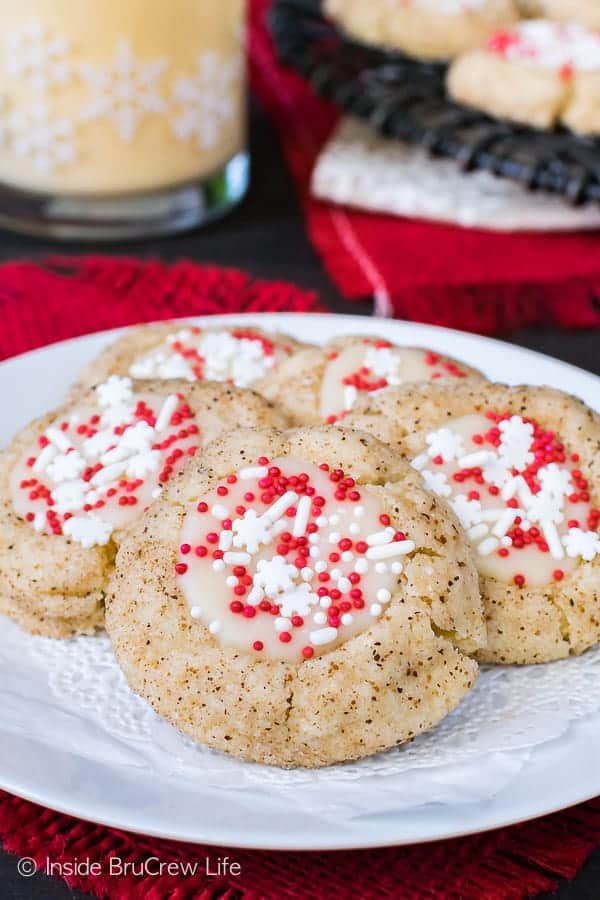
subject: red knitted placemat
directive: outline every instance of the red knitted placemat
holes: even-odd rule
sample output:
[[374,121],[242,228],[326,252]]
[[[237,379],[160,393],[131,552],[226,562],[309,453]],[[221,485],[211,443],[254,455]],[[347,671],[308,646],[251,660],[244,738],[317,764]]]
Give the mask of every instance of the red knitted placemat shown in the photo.
[[[600,799],[541,820],[469,838],[407,848],[331,853],[291,853],[257,852],[193,846],[136,835],[74,819],[0,792],[0,840],[7,851],[34,859],[41,870],[59,873],[70,886],[110,900],[157,900],[197,898],[204,900],[293,900],[397,898],[420,900],[427,897],[445,900],[520,900],[554,888],[561,878],[572,878],[600,840]],[[194,314],[243,311],[311,311],[319,308],[316,297],[287,284],[256,281],[241,272],[198,266],[183,261],[173,266],[130,260],[91,258],[84,260],[56,260],[45,268],[22,262],[0,266],[0,358],[60,339],[126,323]],[[240,864],[241,874],[213,875],[223,857]],[[160,862],[178,862],[178,870],[155,875]],[[127,874],[111,874],[111,859],[117,873],[129,865]]]
[[398,317],[484,333],[507,333],[520,327],[551,324],[566,328],[600,327],[600,233],[545,234],[507,234],[487,232],[352,210],[314,199],[309,194],[309,179],[315,160],[338,119],[335,110],[318,98],[300,77],[277,63],[265,23],[265,13],[272,0],[252,0],[251,61],[253,88],[274,121],[303,205],[308,234],[341,294],[350,301],[374,297],[379,312],[392,312]]

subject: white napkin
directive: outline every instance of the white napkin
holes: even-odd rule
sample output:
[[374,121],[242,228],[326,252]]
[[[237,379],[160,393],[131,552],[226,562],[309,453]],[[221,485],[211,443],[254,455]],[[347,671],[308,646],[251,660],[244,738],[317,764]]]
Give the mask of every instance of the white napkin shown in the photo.
[[318,198],[367,210],[497,231],[565,231],[600,228],[600,206],[590,205],[579,208],[571,206],[563,198],[547,193],[530,191],[518,183],[483,171],[463,172],[455,161],[430,157],[423,149],[377,135],[363,122],[345,118],[321,153],[312,176],[312,192]]

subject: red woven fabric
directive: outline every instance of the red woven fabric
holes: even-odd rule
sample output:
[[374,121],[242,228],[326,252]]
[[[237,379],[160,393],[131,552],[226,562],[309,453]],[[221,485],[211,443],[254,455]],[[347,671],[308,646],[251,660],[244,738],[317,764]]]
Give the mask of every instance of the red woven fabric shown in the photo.
[[[520,900],[554,888],[561,878],[572,878],[600,840],[600,800],[532,823],[469,838],[413,848],[327,854],[302,854],[253,852],[192,846],[143,837],[73,819],[0,792],[0,840],[9,852],[34,858],[40,870],[59,865],[69,886],[112,900],[187,900],[191,898],[231,900],[311,900],[345,898],[383,898],[465,900]],[[154,262],[93,258],[85,260],[56,260],[46,268],[23,262],[0,266],[0,358],[57,340],[108,327],[174,316],[242,310],[308,311],[318,309],[316,297],[287,284],[255,281],[243,273],[180,263],[171,267]],[[163,862],[176,861],[199,865],[196,874],[144,874],[144,863],[152,856]],[[206,857],[214,873],[220,856],[241,863],[241,874],[220,877],[206,873]],[[100,863],[101,875],[67,874],[65,865],[77,862]],[[136,864],[127,875],[110,875],[110,859]]]
[[41,266],[26,262],[15,262],[0,266],[0,359],[57,341],[96,331],[147,321],[190,315],[267,311],[312,312],[322,310],[314,293],[304,291],[288,283],[259,281],[238,270],[196,265],[185,261],[168,266],[156,261],[101,257],[88,257],[84,259],[55,257]]
[[277,64],[264,21],[271,0],[252,0],[251,56],[253,87],[277,126],[288,163],[299,190],[309,234],[336,286],[348,301],[374,297],[380,312],[392,312],[399,317],[485,333],[506,333],[521,327],[552,324],[565,328],[600,327],[600,236],[592,232],[557,235],[525,234],[497,234],[356,211],[318,201],[309,196],[309,179],[316,157],[338,118],[333,108],[319,100],[298,76]]

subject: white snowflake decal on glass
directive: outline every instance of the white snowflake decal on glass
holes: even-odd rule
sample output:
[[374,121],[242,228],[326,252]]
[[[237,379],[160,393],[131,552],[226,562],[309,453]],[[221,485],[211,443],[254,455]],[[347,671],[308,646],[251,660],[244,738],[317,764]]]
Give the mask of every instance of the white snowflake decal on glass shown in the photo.
[[37,170],[43,173],[51,172],[73,162],[77,156],[74,141],[74,128],[71,121],[62,117],[52,117],[48,104],[42,102],[26,108],[13,111],[7,118],[6,125],[11,148],[17,157],[30,159]]
[[168,107],[161,93],[158,83],[169,63],[163,58],[147,61],[140,61],[135,58],[127,41],[123,40],[118,45],[113,62],[104,65],[87,63],[79,64],[79,74],[87,83],[91,95],[87,106],[82,110],[81,119],[85,121],[108,119],[115,127],[120,138],[127,143],[133,139],[142,119],[149,113],[164,113]]
[[26,82],[37,91],[45,92],[54,84],[65,84],[71,73],[71,65],[69,60],[70,44],[66,38],[59,36],[52,36],[41,21],[34,20],[9,32],[6,36],[7,59],[6,68],[8,73]]
[[200,55],[197,60],[196,73],[178,77],[173,84],[172,95],[173,101],[181,106],[181,111],[173,121],[173,130],[176,137],[182,140],[194,139],[201,149],[210,149],[217,145],[221,137],[222,126],[233,118],[236,110],[235,86],[239,77],[239,63],[224,60],[218,53],[210,51]]

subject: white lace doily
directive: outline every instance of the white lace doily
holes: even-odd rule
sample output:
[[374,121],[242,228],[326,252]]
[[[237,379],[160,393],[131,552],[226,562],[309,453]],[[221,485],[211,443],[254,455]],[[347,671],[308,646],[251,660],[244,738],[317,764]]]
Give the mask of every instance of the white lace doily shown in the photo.
[[311,811],[318,803],[322,816],[358,815],[371,809],[375,793],[379,810],[406,809],[426,802],[459,803],[485,799],[510,783],[528,759],[533,748],[563,736],[575,720],[600,715],[600,648],[581,657],[539,667],[488,669],[482,673],[473,691],[439,727],[408,745],[359,762],[316,770],[284,770],[245,763],[194,745],[157,716],[146,703],[131,692],[113,658],[108,637],[82,638],[64,642],[29,636],[8,620],[2,620],[3,640],[0,649],[0,706],[4,710],[2,728],[9,732],[24,733],[43,743],[57,745],[74,755],[109,765],[142,768],[152,777],[168,777],[224,792],[242,788],[268,790],[271,800],[289,803],[290,790],[294,792],[294,803]]
[[322,152],[313,173],[312,192],[319,198],[368,210],[499,231],[561,231],[600,228],[600,208],[592,205],[580,208],[571,207],[562,198],[540,192],[536,193],[529,191],[518,183],[483,171],[464,173],[453,160],[431,158],[424,150],[379,136],[363,123],[352,119],[344,119]]

